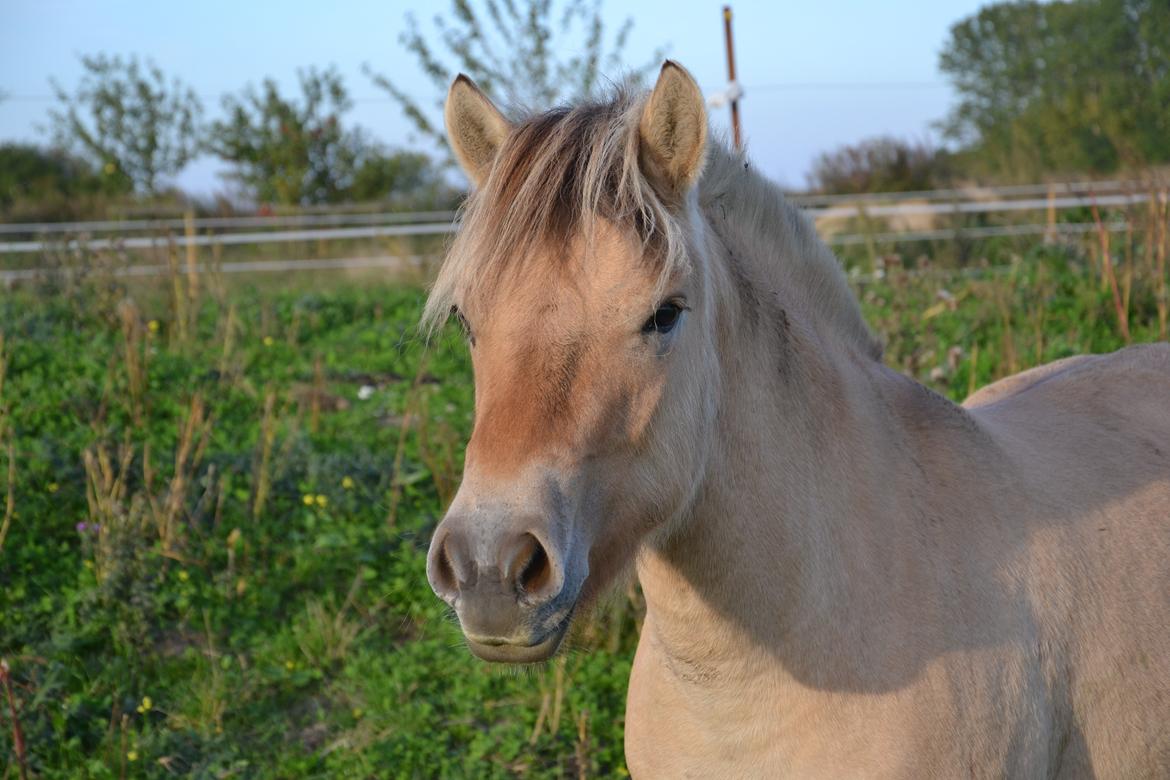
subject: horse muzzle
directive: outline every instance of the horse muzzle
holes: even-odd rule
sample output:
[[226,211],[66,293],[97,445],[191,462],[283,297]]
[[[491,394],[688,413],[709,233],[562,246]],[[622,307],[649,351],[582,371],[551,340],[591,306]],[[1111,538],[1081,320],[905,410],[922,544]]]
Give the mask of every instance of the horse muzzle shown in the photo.
[[521,532],[491,532],[490,524],[466,515],[449,515],[437,528],[428,553],[427,575],[435,594],[455,609],[470,650],[483,660],[507,663],[533,663],[551,658],[560,647],[571,623],[584,576],[572,576],[583,567],[571,565],[571,558],[531,523]]

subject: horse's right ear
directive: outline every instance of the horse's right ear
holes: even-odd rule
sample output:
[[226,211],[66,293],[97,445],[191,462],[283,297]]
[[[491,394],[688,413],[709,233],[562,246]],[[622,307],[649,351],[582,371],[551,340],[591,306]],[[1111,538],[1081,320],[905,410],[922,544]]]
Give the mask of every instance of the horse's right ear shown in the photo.
[[501,145],[511,129],[510,123],[470,78],[460,73],[453,82],[449,90],[444,111],[445,123],[449,142],[461,166],[476,186],[481,186],[486,179]]
[[705,159],[707,131],[707,118],[704,99],[698,85],[686,70],[673,61],[667,60],[662,67],[656,84],[646,103],[639,125],[639,161],[643,172],[662,197],[669,201],[679,202],[699,179]]

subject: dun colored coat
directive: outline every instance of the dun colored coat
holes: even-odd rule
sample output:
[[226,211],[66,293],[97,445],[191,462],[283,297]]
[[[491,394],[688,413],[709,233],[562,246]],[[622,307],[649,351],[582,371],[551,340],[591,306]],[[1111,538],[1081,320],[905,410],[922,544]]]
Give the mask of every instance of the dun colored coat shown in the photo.
[[427,307],[431,327],[454,309],[467,331],[476,379],[476,411],[463,484],[432,542],[427,574],[437,594],[455,608],[471,651],[488,660],[534,663],[555,654],[574,616],[634,564],[648,605],[627,698],[626,754],[635,777],[1153,778],[1170,776],[1170,346],[1159,344],[1059,361],[998,382],[957,406],[887,367],[834,258],[802,215],[740,157],[709,141],[703,97],[687,72],[668,61],[652,93],[569,107],[512,123],[464,76],[452,85],[445,113],[451,144],[476,187]]

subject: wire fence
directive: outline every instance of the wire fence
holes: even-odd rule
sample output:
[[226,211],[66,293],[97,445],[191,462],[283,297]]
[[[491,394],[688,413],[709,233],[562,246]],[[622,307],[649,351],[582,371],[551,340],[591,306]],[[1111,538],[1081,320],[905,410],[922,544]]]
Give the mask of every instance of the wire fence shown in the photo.
[[201,247],[219,245],[256,245],[277,243],[380,238],[399,236],[428,236],[448,234],[458,227],[454,222],[378,226],[329,228],[310,230],[268,231],[240,233],[159,235],[94,239],[71,239],[0,242],[0,253],[34,253],[48,250],[82,248],[93,251],[115,249],[147,249],[172,245]]
[[[69,245],[82,245],[91,250],[107,249],[117,246],[129,249],[148,248],[173,241],[180,245],[255,244],[346,238],[374,238],[398,235],[446,234],[454,229],[455,211],[404,213],[311,215],[276,217],[240,217],[224,218],[109,221],[58,223],[20,223],[0,224],[0,234],[35,234],[47,237],[41,239],[0,242],[0,253],[22,253],[43,251],[60,243],[47,236],[87,236],[96,233],[128,233],[153,231],[156,236],[109,239],[66,238]],[[1108,195],[1088,195],[1008,200],[899,203],[870,205],[865,203],[804,208],[814,220],[860,217],[904,217],[951,214],[980,214],[1018,211],[1135,205],[1152,200],[1149,192]],[[340,226],[314,230],[284,231],[274,230],[240,233],[168,236],[176,230],[197,231],[316,226]]]
[[[1102,231],[1123,232],[1132,227],[1123,221],[1111,221],[1103,224],[1083,223],[1032,224],[968,228],[957,232],[953,229],[843,234],[825,237],[829,246],[851,246],[899,242],[911,243],[955,239],[979,239],[1007,236],[1043,235],[1050,236],[1081,235]],[[347,257],[235,261],[226,261],[215,264],[196,264],[198,272],[213,271],[226,274],[380,269],[398,271],[423,268],[440,260],[439,254],[414,254]],[[174,272],[174,266],[153,263],[122,266],[112,272],[119,276],[139,277],[165,275]],[[17,281],[34,279],[46,272],[44,268],[0,270],[0,283],[9,284]]]
[[909,201],[951,201],[1000,199],[1028,196],[1094,195],[1112,193],[1140,193],[1163,188],[1166,183],[1144,180],[1131,179],[1127,180],[1056,182],[1017,185],[985,186],[974,185],[958,188],[912,191],[845,194],[792,194],[788,199],[803,206],[824,206],[842,203],[890,202]]
[[[958,204],[968,211],[993,211],[1010,203],[1016,208],[1037,208],[1055,198],[1058,206],[1083,205],[1094,200],[1100,205],[1120,202],[1116,198],[1148,199],[1150,191],[1158,188],[1149,182],[1134,180],[1089,181],[985,187],[975,186],[961,188],[920,191],[825,195],[794,193],[786,195],[789,201],[819,216],[833,216],[846,212],[833,212],[832,207],[841,206],[850,213],[865,204],[880,204],[885,213],[925,213],[920,211],[897,211],[899,203],[914,202],[908,209],[920,209],[929,204],[941,211],[949,205]],[[195,218],[191,224],[196,230],[268,227],[298,227],[433,222],[455,219],[455,211],[387,212],[381,203],[356,203],[333,206],[303,207],[299,213]],[[181,215],[173,217],[120,219],[93,221],[0,223],[0,235],[91,234],[105,232],[131,233],[145,231],[182,230],[188,227],[188,218]],[[1028,201],[1008,200],[1023,196],[1046,196]],[[876,206],[866,210],[877,215]]]
[[71,234],[88,234],[112,232],[127,233],[150,231],[185,230],[189,226],[195,230],[252,228],[302,227],[377,224],[403,224],[423,222],[452,221],[457,214],[453,211],[347,213],[195,218],[191,220],[179,218],[111,220],[95,221],[10,223],[0,224],[0,234],[48,235]]
[[[429,263],[438,260],[439,255],[381,255],[325,259],[316,258],[273,260],[262,260],[196,264],[193,269],[199,273],[213,273],[234,274],[303,271],[380,270],[400,271],[423,269]],[[154,263],[121,266],[110,271],[114,276],[135,277],[164,276],[175,272],[175,266]],[[16,269],[12,270],[0,270],[0,283],[10,283],[18,281],[35,279],[45,274],[45,269]],[[53,271],[68,273],[68,268]],[[182,272],[187,273],[189,268],[183,265]]]
[[843,234],[825,237],[825,241],[831,246],[863,245],[869,243],[909,243],[957,239],[980,239],[1000,237],[1037,235],[1082,235],[1103,230],[1110,232],[1124,232],[1132,226],[1123,221],[1111,221],[1099,225],[1095,222],[1081,223],[1031,224],[940,229],[932,230]]
[[[1165,207],[1167,192],[1140,181],[1109,181],[830,196],[790,196],[819,226],[827,244],[838,247],[887,245],[934,241],[970,241],[1002,237],[1044,235],[1047,239],[1102,231],[1117,232],[1130,229],[1126,222],[1118,220],[1058,222],[1055,214],[1072,209],[1132,207],[1155,200]],[[416,237],[442,237],[458,229],[455,211],[370,213],[358,210],[333,213],[308,213],[288,215],[110,220],[88,222],[0,224],[0,235],[36,237],[0,242],[0,256],[81,250],[129,252],[174,247],[216,247],[316,242],[324,248],[325,242]],[[217,264],[218,271],[229,273],[405,267],[436,255],[408,253],[307,259],[245,259]],[[1022,224],[964,225],[958,216],[1012,214],[1047,211],[1046,222],[1028,221]],[[169,272],[167,266],[147,263],[135,264],[130,256],[122,272],[135,277]],[[38,268],[0,269],[0,280],[8,282],[37,276]],[[933,223],[950,216],[953,223],[941,228]]]

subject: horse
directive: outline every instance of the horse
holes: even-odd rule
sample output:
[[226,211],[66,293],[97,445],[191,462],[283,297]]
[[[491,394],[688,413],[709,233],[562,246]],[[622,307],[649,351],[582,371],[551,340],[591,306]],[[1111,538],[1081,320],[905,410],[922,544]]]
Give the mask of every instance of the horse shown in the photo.
[[682,66],[667,60],[648,94],[617,86],[610,96],[511,121],[463,74],[453,80],[444,109],[449,142],[474,187],[426,304],[422,327],[431,333],[454,315],[466,333],[475,381],[475,409],[462,483],[431,540],[426,573],[434,592],[454,609],[470,652],[489,661],[533,664],[556,654],[573,620],[633,568],[647,605],[628,688],[624,741],[628,768],[635,777],[1170,777],[1170,344],[1135,346],[1107,355],[1072,357],[996,382],[958,406],[887,366],[838,262],[803,214],[744,159],[710,136],[703,94]]

